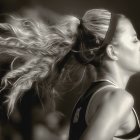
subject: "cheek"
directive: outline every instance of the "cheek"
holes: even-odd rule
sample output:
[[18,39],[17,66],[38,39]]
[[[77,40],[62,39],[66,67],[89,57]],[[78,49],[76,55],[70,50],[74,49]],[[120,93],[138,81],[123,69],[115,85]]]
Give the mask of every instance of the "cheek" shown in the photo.
[[134,45],[134,44],[127,42],[128,43],[121,42],[119,48],[118,58],[119,57],[118,63],[123,67],[127,69],[131,69],[129,70],[136,69],[140,69],[140,56],[138,48],[135,46]]
[[125,60],[129,60],[131,55],[132,57],[134,54],[134,52],[133,47],[132,47],[130,42],[125,43],[127,42],[126,41],[124,42],[125,41],[120,41],[119,45],[118,43],[119,50],[118,48],[118,53],[119,59]]

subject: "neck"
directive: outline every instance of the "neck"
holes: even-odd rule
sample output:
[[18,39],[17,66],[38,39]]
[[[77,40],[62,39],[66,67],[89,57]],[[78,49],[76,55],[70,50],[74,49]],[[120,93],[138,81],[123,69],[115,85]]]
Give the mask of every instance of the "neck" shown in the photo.
[[117,65],[111,65],[111,67],[107,66],[103,66],[99,71],[97,74],[97,80],[96,78],[97,82],[99,80],[108,80],[118,87],[124,89],[126,88],[128,81],[131,75],[131,74],[125,71],[125,72],[119,68],[118,67]]

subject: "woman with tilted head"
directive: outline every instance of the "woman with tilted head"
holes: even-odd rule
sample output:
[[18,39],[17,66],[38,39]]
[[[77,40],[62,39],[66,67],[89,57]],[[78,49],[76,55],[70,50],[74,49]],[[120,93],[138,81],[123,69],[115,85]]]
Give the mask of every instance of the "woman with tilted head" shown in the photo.
[[72,51],[75,55],[79,61],[85,65],[91,64],[95,66],[97,74],[96,80],[91,83],[91,85],[84,95],[82,95],[76,104],[72,114],[69,137],[69,140],[119,140],[126,139],[137,140],[140,136],[140,127],[139,120],[135,111],[133,107],[134,99],[132,95],[125,90],[126,85],[130,76],[140,71],[140,41],[138,40],[136,32],[130,20],[123,15],[119,14],[114,14],[106,10],[100,9],[94,9],[86,12],[80,21],[78,28],[78,36],[76,44]]
[[[46,106],[48,109],[53,107],[53,99],[58,93],[60,87],[64,86],[68,87],[67,92],[73,88],[69,86],[66,86],[67,81],[71,81],[77,85],[81,83],[84,76],[89,65],[95,67],[97,75],[96,80],[93,81],[87,91],[78,100],[74,108],[71,119],[69,136],[69,140],[124,140],[122,139],[131,140],[138,140],[140,137],[140,126],[138,117],[133,107],[134,103],[133,95],[125,90],[129,78],[134,74],[140,71],[140,41],[138,40],[136,32],[130,20],[121,14],[115,14],[103,9],[93,9],[86,12],[83,17],[79,19],[73,16],[65,16],[58,25],[48,26],[39,21],[32,21],[24,19],[18,19],[12,18],[11,24],[0,24],[1,29],[10,31],[11,34],[5,37],[0,37],[0,51],[12,55],[16,58],[20,58],[24,60],[21,66],[12,69],[4,76],[2,81],[5,86],[11,85],[11,92],[7,97],[8,113],[12,112],[15,104],[20,96],[34,85],[39,93],[45,95],[48,105]],[[79,81],[75,80],[70,77],[73,72],[79,76]]]

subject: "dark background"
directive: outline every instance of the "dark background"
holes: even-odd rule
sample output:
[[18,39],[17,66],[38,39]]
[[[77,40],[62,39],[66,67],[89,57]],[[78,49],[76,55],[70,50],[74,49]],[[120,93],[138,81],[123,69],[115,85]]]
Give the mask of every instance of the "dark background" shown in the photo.
[[[137,31],[138,35],[140,34],[140,4],[139,0],[0,0],[0,12],[2,13],[15,12],[15,13],[20,11],[23,9],[31,8],[39,12],[42,17],[47,19],[48,17],[52,19],[53,20],[55,20],[56,16],[68,14],[73,15],[80,17],[84,14],[86,10],[94,8],[106,8],[113,11],[113,12],[122,13],[124,14],[131,19]],[[140,86],[140,76],[138,75],[136,76],[134,76],[128,85],[128,89],[133,93],[136,98],[136,107],[138,111],[138,112],[140,116],[140,92],[139,94]]]
[[[13,12],[15,13],[19,13],[23,10],[27,9],[31,9],[37,13],[43,18],[47,20],[48,20],[48,18],[53,22],[55,22],[56,18],[60,16],[68,14],[68,15],[72,15],[77,16],[80,18],[84,14],[86,10],[94,8],[105,8],[110,10],[114,12],[121,13],[125,15],[130,18],[134,25],[139,37],[140,31],[140,4],[139,0],[68,0],[20,0],[0,0],[0,13],[9,13]],[[137,74],[132,77],[129,82],[127,88],[127,90],[131,92],[133,95],[135,99],[135,105],[134,105],[138,113],[138,114],[140,118],[140,74]],[[68,99],[70,103],[71,96],[67,97],[64,96],[65,100],[66,101],[62,100],[62,105],[61,103],[60,108],[63,108],[67,102],[67,98]],[[71,111],[68,111],[69,105],[67,104],[66,108],[61,110],[68,115],[70,115]],[[0,62],[6,62],[7,59],[4,57],[2,58],[1,58]],[[25,112],[27,111],[25,108]]]

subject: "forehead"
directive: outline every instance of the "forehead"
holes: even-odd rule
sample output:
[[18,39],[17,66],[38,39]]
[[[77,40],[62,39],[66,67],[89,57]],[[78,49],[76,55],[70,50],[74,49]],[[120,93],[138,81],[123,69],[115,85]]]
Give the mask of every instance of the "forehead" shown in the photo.
[[125,35],[123,34],[130,35],[135,35],[136,33],[136,32],[130,20],[126,18],[120,18],[118,21],[118,23],[116,29],[116,33],[120,35]]

